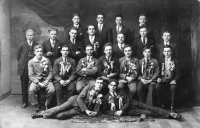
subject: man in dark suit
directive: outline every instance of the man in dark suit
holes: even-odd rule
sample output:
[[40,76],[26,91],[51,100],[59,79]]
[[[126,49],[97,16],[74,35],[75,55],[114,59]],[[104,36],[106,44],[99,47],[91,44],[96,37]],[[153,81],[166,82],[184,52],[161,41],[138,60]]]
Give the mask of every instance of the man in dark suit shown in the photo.
[[89,116],[95,116],[98,114],[100,106],[102,101],[101,99],[103,96],[101,93],[102,88],[103,84],[103,79],[101,78],[97,78],[95,84],[96,85],[88,85],[83,89],[79,95],[77,95],[70,97],[68,101],[59,106],[57,106],[47,110],[40,113],[37,113],[31,117],[34,119],[35,118],[39,118],[43,117],[44,119],[49,118],[55,118],[60,120],[67,119],[68,119],[76,115],[81,115],[79,114],[85,113]]
[[147,37],[151,39],[155,42],[155,38],[153,29],[148,25],[147,24],[147,19],[145,14],[140,14],[139,19],[139,25],[134,28],[133,27],[132,34],[132,41],[134,42],[137,37],[140,37],[140,33],[139,30],[140,32],[140,27],[145,26],[143,27],[147,27],[148,31]]
[[105,55],[100,57],[98,60],[98,76],[103,78],[104,79],[104,83],[103,92],[106,93],[107,93],[108,90],[107,85],[109,79],[118,79],[119,71],[119,62],[117,58],[113,57],[112,50],[112,44],[110,43],[106,43],[104,46],[104,51]]
[[54,28],[50,28],[49,31],[50,38],[48,40],[44,41],[42,45],[43,49],[43,55],[49,59],[51,63],[52,67],[54,65],[54,61],[61,56],[60,51],[60,47],[61,49],[62,42],[57,39],[56,38],[58,33],[58,29]]
[[77,35],[77,29],[75,28],[71,28],[69,32],[70,38],[69,40],[64,43],[64,45],[67,45],[69,49],[69,56],[75,60],[76,64],[77,64],[79,60],[85,56],[84,48],[84,44],[76,39]]
[[173,52],[172,57],[178,59],[179,59],[178,51],[178,47],[177,44],[172,43],[170,42],[171,38],[171,35],[169,31],[164,31],[162,36],[163,40],[163,42],[157,45],[156,49],[157,59],[160,61],[163,57],[163,47],[167,45],[170,45],[172,48],[172,54]]
[[91,24],[89,25],[88,26],[88,31],[87,29],[88,37],[83,40],[84,45],[85,47],[89,44],[90,44],[94,47],[94,51],[93,56],[98,59],[101,55],[102,57],[103,52],[101,48],[102,46],[101,39],[95,35],[96,31],[96,26]]
[[66,99],[67,99],[73,95],[75,93],[76,89],[75,79],[76,77],[76,65],[75,60],[69,57],[68,58],[69,50],[69,49],[67,45],[63,45],[61,49],[61,51],[62,57],[56,59],[53,67],[53,75],[55,79],[54,84],[56,92],[57,104],[58,106],[64,103],[64,97],[62,95],[63,90],[67,90],[67,94],[68,94]]
[[125,37],[123,33],[118,33],[117,36],[117,45],[116,43],[113,47],[113,53],[114,57],[116,57],[118,59],[124,56],[124,50],[123,52],[125,44],[124,40],[125,42]]
[[103,51],[103,47],[107,42],[111,42],[111,43],[113,42],[112,38],[113,40],[112,35],[112,31],[110,27],[105,24],[104,25],[105,14],[101,13],[98,13],[97,16],[97,20],[96,18],[97,22],[97,24],[98,30],[97,28],[96,36],[98,36],[101,40],[102,44],[101,47],[101,51]]
[[78,13],[74,13],[72,18],[73,24],[73,25],[66,29],[65,34],[65,42],[69,40],[70,38],[69,31],[70,33],[71,28],[73,28],[73,27],[77,29],[77,35],[76,39],[81,42],[83,42],[83,39],[87,36],[85,28],[80,24],[80,15]]
[[125,42],[124,40],[125,44],[131,44],[131,36],[130,29],[124,25],[123,24],[123,16],[121,15],[116,15],[115,17],[115,21],[116,25],[112,27],[112,33],[113,41],[113,45],[117,44],[118,41],[116,40],[117,38],[117,34],[119,33],[123,33],[123,34],[125,38]]
[[89,43],[86,47],[86,52],[87,56],[81,59],[80,60],[76,69],[76,71],[78,75],[76,87],[77,92],[80,93],[85,86],[89,84],[89,85],[93,85],[95,84],[95,80],[97,76],[98,66],[97,68],[98,62],[98,60],[94,57],[93,56],[94,49],[92,45],[90,44]]
[[166,87],[169,88],[170,86],[171,98],[171,111],[174,112],[175,110],[174,105],[175,93],[180,76],[180,74],[178,60],[172,57],[172,50],[173,48],[169,45],[165,46],[164,45],[163,51],[164,57],[159,62],[161,72],[159,77],[157,81],[158,82],[155,88],[156,90],[157,97],[158,101],[158,105],[161,105],[162,99],[164,92],[166,92]]
[[140,37],[137,37],[137,40],[136,38],[133,44],[133,50],[134,48],[133,52],[134,51],[133,55],[140,60],[141,59],[143,58],[143,48],[146,46],[151,47],[152,55],[154,58],[155,50],[155,43],[152,39],[148,38],[147,34],[148,32],[147,27],[143,27],[145,26],[141,27],[140,28]]
[[18,48],[17,54],[18,66],[18,74],[20,77],[21,82],[22,94],[23,103],[22,108],[24,108],[28,106],[28,88],[29,84],[28,69],[28,64],[29,60],[31,60],[34,56],[33,48],[37,45],[33,40],[34,35],[34,31],[31,29],[27,29],[25,35],[26,33],[26,42],[21,43]]
[[124,88],[124,90],[128,88],[128,95],[130,99],[134,99],[136,100],[138,99],[137,92],[137,79],[139,72],[139,63],[138,59],[132,56],[132,51],[133,53],[132,46],[130,45],[126,45],[124,48],[124,52],[125,56],[120,58],[119,60],[120,68],[120,73],[119,78],[120,78],[119,82],[118,89],[120,89]]
[[149,47],[144,47],[143,52],[144,58],[139,61],[140,69],[138,80],[139,80],[137,87],[138,97],[139,95],[139,101],[147,104],[148,105],[153,105],[153,94],[155,86],[157,81],[156,81],[159,76],[160,71],[159,69],[159,65],[157,60],[151,57],[151,48]]
[[115,80],[110,80],[108,85],[109,91],[103,98],[102,107],[101,109],[104,114],[112,116],[121,116],[125,115],[136,116],[141,115],[140,121],[141,119],[141,121],[145,119],[147,115],[148,116],[159,117],[169,118],[180,119],[181,117],[181,115],[177,113],[171,112],[168,111],[160,108],[147,105],[143,103],[132,100],[129,100],[128,96],[126,94],[123,89],[121,90],[117,90],[117,86],[118,82]]

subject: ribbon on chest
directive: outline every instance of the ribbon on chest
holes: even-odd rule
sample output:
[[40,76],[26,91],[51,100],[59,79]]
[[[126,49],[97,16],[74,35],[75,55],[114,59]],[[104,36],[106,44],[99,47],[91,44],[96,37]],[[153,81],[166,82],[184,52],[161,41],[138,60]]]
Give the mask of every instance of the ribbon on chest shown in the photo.
[[72,66],[70,62],[65,59],[65,61],[64,59],[61,63],[60,61],[60,73],[58,74],[63,75],[64,75],[64,74],[69,72],[71,68],[71,66]]

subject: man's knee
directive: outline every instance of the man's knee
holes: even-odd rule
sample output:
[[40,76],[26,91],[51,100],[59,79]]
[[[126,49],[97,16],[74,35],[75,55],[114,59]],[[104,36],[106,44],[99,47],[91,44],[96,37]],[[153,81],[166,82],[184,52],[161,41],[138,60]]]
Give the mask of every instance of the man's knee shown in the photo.
[[54,94],[55,93],[55,89],[53,83],[51,82],[48,83],[47,92],[49,94]]
[[85,85],[85,83],[81,81],[78,81],[76,85],[76,90],[79,94],[81,92]]
[[32,82],[30,85],[29,90],[29,92],[30,94],[35,93],[39,90],[38,87],[38,85]]
[[68,87],[68,91],[76,90],[76,86],[75,82],[71,82]]
[[171,84],[171,85],[170,89],[174,91],[175,90],[176,90],[177,85],[175,84]]

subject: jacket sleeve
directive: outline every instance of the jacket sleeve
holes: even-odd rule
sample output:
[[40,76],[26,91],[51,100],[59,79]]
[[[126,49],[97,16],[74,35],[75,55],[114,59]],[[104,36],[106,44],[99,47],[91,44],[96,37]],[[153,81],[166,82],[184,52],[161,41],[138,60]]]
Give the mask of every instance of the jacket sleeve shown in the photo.
[[154,74],[152,78],[150,79],[153,80],[157,80],[157,79],[159,76],[160,72],[159,65],[157,60],[155,60],[154,70]]
[[123,97],[124,96],[123,100],[124,98],[123,103],[124,104],[122,109],[120,109],[124,112],[123,113],[127,111],[129,107],[129,98],[124,91],[123,89],[122,92]]
[[22,46],[21,44],[18,48],[17,53],[17,60],[19,61],[21,57],[22,50]]
[[180,78],[180,70],[178,61],[176,59],[175,64],[176,64],[175,67],[176,65],[175,70],[176,68],[175,73],[175,80],[178,82]]
[[59,63],[57,59],[54,63],[53,70],[53,74],[54,78],[58,81],[62,80],[62,78],[59,74]]
[[34,71],[33,62],[30,60],[28,63],[28,69],[29,79],[34,83],[38,83],[39,81],[38,77],[36,77]]
[[76,71],[78,75],[82,76],[86,76],[86,73],[82,71],[82,63],[83,59],[80,59],[76,68]]
[[87,92],[89,91],[89,85],[88,85],[85,87],[84,88],[81,92],[77,98],[77,102],[82,112],[83,111],[88,110],[88,109],[84,101],[87,96]]
[[74,81],[77,76],[76,71],[76,64],[74,60],[73,59],[72,64],[71,74],[69,78],[71,81]]
[[53,75],[52,67],[50,62],[48,58],[47,61],[48,59],[48,69],[49,73],[46,79],[48,80],[48,81],[52,79]]
[[114,78],[118,78],[120,70],[119,62],[118,58],[117,60],[116,58],[114,63],[115,63],[114,69],[114,73],[117,73],[112,77]]
[[110,106],[111,107],[109,103],[108,102],[108,95],[106,95],[103,97],[102,106],[102,112],[107,115],[112,116],[114,115],[114,112],[110,110]]
[[42,46],[43,52],[43,56],[47,57],[47,52],[45,48],[45,42],[43,42]]
[[125,72],[124,74],[123,71],[124,73],[122,65],[123,61],[122,59],[119,59],[120,70],[120,74],[119,75],[120,79],[124,79],[126,76]]

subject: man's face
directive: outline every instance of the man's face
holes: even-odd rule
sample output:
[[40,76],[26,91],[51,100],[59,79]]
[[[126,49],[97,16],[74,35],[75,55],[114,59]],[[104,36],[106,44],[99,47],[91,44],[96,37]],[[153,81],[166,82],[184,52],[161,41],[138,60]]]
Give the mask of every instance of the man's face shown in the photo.
[[50,39],[55,40],[57,36],[57,31],[51,31],[49,32],[50,36]]
[[140,16],[139,19],[139,24],[142,25],[146,24],[146,16]]
[[42,48],[37,48],[39,49],[35,49],[34,53],[37,58],[41,58],[43,53]]
[[104,50],[105,55],[109,57],[112,55],[112,46],[106,46]]
[[94,36],[95,32],[95,27],[93,26],[89,26],[88,29],[88,31],[87,31],[90,36]]
[[78,25],[80,21],[80,17],[78,16],[74,16],[72,19],[73,23],[76,25]]
[[69,53],[68,47],[62,47],[61,52],[61,53],[63,57],[67,57]]
[[144,37],[144,39],[147,35],[147,29],[146,28],[142,28],[141,27],[140,32],[141,37]]
[[147,49],[143,51],[143,54],[145,58],[149,58],[151,55],[151,50],[149,49]]
[[97,22],[100,24],[104,23],[104,19],[103,15],[97,15]]
[[124,41],[125,39],[123,34],[118,34],[117,37],[117,42],[121,44],[125,42]]
[[164,48],[163,51],[164,56],[167,58],[171,57],[171,55],[172,53],[170,48]]
[[163,36],[162,37],[165,42],[166,42],[170,41],[171,37],[170,33],[163,33]]
[[127,58],[130,58],[132,54],[132,52],[131,47],[127,47],[124,49],[124,53]]
[[76,39],[77,33],[77,31],[72,29],[69,33],[71,39]]
[[103,80],[96,80],[95,85],[95,89],[101,91],[101,90],[103,86]]
[[33,32],[29,31],[27,32],[26,33],[26,37],[28,41],[32,41],[34,36]]
[[115,92],[116,91],[116,87],[117,87],[116,83],[114,81],[112,82],[108,85],[108,87],[110,92]]
[[122,18],[120,17],[116,17],[115,21],[116,25],[117,25],[121,26],[122,24]]
[[92,55],[94,51],[92,47],[91,46],[87,46],[89,47],[86,47],[86,53],[88,56],[92,56]]

